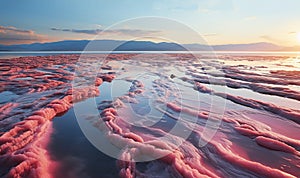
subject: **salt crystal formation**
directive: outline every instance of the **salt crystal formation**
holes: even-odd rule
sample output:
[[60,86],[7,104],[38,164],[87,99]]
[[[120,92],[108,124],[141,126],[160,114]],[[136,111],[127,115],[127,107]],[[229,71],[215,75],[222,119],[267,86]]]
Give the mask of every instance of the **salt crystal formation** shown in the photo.
[[[296,66],[292,66],[291,70],[276,70],[284,61],[293,59],[280,56],[219,56],[215,59],[208,56],[195,56],[187,54],[125,54],[91,55],[69,55],[23,57],[0,61],[1,98],[0,109],[0,175],[6,177],[53,177],[61,163],[53,160],[47,146],[53,130],[52,121],[56,117],[65,113],[77,103],[85,103],[88,98],[96,98],[96,108],[99,113],[96,117],[82,116],[90,125],[104,135],[106,139],[120,151],[117,155],[117,165],[120,177],[281,177],[299,177],[300,161],[300,125],[300,89],[299,71],[295,70]],[[204,133],[207,127],[215,132],[212,138],[208,140]],[[117,94],[105,100],[101,97],[109,97],[102,94],[115,89]],[[112,88],[105,88],[102,82],[109,82]],[[171,131],[176,125],[180,128],[176,133]],[[204,146],[200,144],[201,140],[207,142]],[[210,122],[218,126],[206,125]],[[137,162],[145,158],[146,162]],[[97,178],[102,175],[92,175]]]

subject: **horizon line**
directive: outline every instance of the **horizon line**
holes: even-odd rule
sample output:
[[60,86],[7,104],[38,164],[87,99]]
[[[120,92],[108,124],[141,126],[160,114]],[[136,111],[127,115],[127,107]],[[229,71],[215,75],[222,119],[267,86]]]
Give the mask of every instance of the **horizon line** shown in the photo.
[[129,51],[0,51],[0,54],[9,54],[28,53],[86,53],[91,54],[96,53],[94,54],[100,53],[98,54],[113,53],[266,53],[277,54],[275,53],[283,54],[281,53],[294,54],[300,54],[300,51],[280,51],[276,50],[272,51],[248,51],[240,50],[242,51],[235,50],[237,51],[228,51],[224,50],[220,51],[180,51],[138,51],[131,50],[133,51],[127,50]]
[[157,42],[149,40],[130,40],[112,39],[99,39],[95,40],[91,39],[65,39],[67,40],[62,40],[43,42],[23,43],[15,44],[1,44],[0,42],[0,45],[4,46],[21,45],[26,45],[39,44],[43,44],[59,42],[70,41],[117,41],[128,42],[132,41],[139,42],[151,42],[156,44],[165,43],[172,43],[180,45],[193,45],[197,44],[200,45],[213,46],[230,45],[244,45],[253,44],[266,43],[276,45],[280,47],[300,47],[300,43],[299,45],[289,46],[282,46],[276,43],[263,41],[254,42],[244,43],[231,43],[213,44],[205,44],[193,42],[194,43],[183,43],[169,42],[165,41]]

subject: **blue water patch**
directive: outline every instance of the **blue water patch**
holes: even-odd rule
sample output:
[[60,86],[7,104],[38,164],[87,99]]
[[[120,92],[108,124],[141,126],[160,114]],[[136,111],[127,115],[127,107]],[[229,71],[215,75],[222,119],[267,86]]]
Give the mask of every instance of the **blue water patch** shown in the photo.
[[53,121],[53,126],[54,132],[51,136],[51,140],[49,146],[49,151],[52,159],[59,162],[61,166],[54,177],[91,177],[89,178],[98,177],[104,177],[109,178],[118,177],[119,170],[117,170],[116,159],[110,157],[104,154],[92,145],[82,132],[75,117],[74,111],[75,110],[71,109],[62,116],[56,117]]
[[15,94],[12,92],[8,91],[4,91],[0,93],[0,104],[3,104],[11,101],[18,97],[19,96]]

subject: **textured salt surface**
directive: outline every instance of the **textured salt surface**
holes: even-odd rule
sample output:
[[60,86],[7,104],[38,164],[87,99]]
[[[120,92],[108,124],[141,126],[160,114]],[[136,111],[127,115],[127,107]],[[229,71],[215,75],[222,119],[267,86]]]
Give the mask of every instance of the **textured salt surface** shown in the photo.
[[[187,54],[117,54],[107,57],[101,68],[95,64],[105,55],[85,55],[78,61],[79,55],[65,55],[38,57],[26,57],[1,61],[0,120],[0,175],[10,177],[42,177],[205,177],[300,177],[300,159],[300,129],[299,92],[298,63],[293,63],[294,59],[280,56],[219,56],[219,60],[201,56],[196,57]],[[111,158],[93,147],[85,136],[92,136],[96,138],[104,138],[118,150],[117,159]],[[211,140],[204,134],[207,129],[217,131]],[[72,105],[81,110],[79,115],[74,115]],[[96,139],[92,144],[100,149],[102,143]],[[70,82],[75,79],[73,90]],[[83,130],[80,130],[75,117]],[[200,144],[208,142],[204,146]]]

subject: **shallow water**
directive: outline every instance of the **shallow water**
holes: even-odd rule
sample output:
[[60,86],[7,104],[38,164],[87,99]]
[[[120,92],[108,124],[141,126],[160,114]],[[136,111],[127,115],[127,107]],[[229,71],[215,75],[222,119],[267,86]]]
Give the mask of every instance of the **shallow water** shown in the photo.
[[[290,177],[299,177],[300,161],[300,134],[300,97],[298,81],[295,77],[299,68],[297,59],[279,56],[232,56],[208,58],[190,56],[180,60],[181,55],[169,54],[140,54],[130,56],[125,60],[107,60],[105,69],[97,71],[92,57],[75,63],[85,67],[78,72],[73,62],[63,68],[62,64],[54,64],[44,68],[38,67],[32,70],[39,73],[39,80],[35,81],[30,69],[24,70],[29,74],[11,80],[7,79],[10,83],[5,83],[5,90],[0,93],[0,107],[3,113],[0,122],[5,129],[1,130],[1,143],[10,138],[7,133],[13,134],[14,124],[19,122],[39,109],[47,107],[50,101],[64,98],[72,80],[75,87],[96,82],[89,79],[98,74],[105,80],[106,74],[115,75],[115,79],[105,81],[95,89],[101,92],[96,96],[84,97],[85,100],[75,102],[72,108],[56,116],[49,125],[49,137],[40,131],[47,133],[47,129],[34,130],[29,133],[25,131],[14,137],[20,137],[27,134],[47,140],[47,146],[42,148],[48,157],[44,158],[56,169],[42,169],[54,177],[200,177],[204,176],[215,177]],[[0,157],[12,156],[17,152],[27,152],[24,146],[4,153]],[[270,72],[278,70],[295,71],[291,75]],[[38,82],[54,83],[47,88],[40,86]],[[31,81],[33,90],[28,90],[27,80]],[[7,162],[0,160],[1,164],[13,169]],[[71,79],[73,70],[79,78]],[[34,138],[26,146],[35,145]],[[19,87],[21,91],[14,91],[15,86]],[[72,58],[65,55],[60,58]],[[121,53],[114,58],[122,57]],[[57,81],[67,81],[62,84]]]
[[[135,61],[130,65],[131,61],[126,61],[125,70],[118,73],[117,77],[111,85],[115,89],[121,81],[127,83],[121,87],[117,87],[122,92],[115,94],[111,98],[107,98],[110,88],[107,86],[99,89],[104,92],[104,98],[113,102],[119,97],[127,93],[123,91],[131,91],[130,83],[127,79],[140,81],[144,84],[142,94],[138,94],[134,97],[138,103],[122,103],[126,105],[116,109],[119,117],[124,123],[119,126],[124,130],[131,128],[129,132],[137,134],[148,140],[157,140],[155,136],[155,129],[160,129],[166,133],[170,132],[176,124],[180,125],[180,132],[172,133],[173,139],[184,136],[183,132],[201,131],[205,126],[206,122],[194,116],[184,112],[179,115],[164,104],[156,103],[157,100],[161,101],[175,103],[180,107],[186,107],[192,110],[209,112],[214,113],[218,108],[211,103],[218,105],[222,103],[226,103],[224,113],[217,112],[218,117],[224,117],[236,120],[230,124],[226,123],[219,125],[215,138],[209,143],[213,145],[214,140],[220,140],[222,147],[229,147],[233,153],[242,156],[236,159],[244,159],[248,160],[252,163],[259,162],[265,166],[280,170],[282,165],[290,165],[284,170],[296,176],[299,160],[296,156],[274,151],[259,146],[252,140],[234,131],[234,122],[246,123],[261,131],[263,136],[264,130],[273,136],[280,135],[279,137],[289,137],[297,142],[300,137],[296,135],[300,128],[298,124],[288,119],[266,111],[262,108],[258,110],[243,106],[236,102],[232,103],[224,98],[203,93],[196,91],[190,81],[184,82],[180,78],[185,77],[190,78],[190,76],[184,72],[184,68],[194,67],[192,63],[186,61],[178,63],[174,61],[166,67],[159,67],[161,62],[158,58],[151,62],[141,59],[139,61]],[[226,86],[203,84],[205,86],[215,91],[241,97],[246,99],[250,99],[265,102],[282,108],[298,110],[300,105],[299,100],[289,99],[279,96],[258,93],[249,89],[233,89]],[[225,170],[219,170],[223,176],[228,174],[237,176],[247,172],[247,165],[244,169],[236,168],[230,168],[237,173],[230,173]],[[264,71],[255,73],[261,75],[268,74],[268,71],[278,69],[272,67],[274,61],[270,61],[270,66],[266,60]],[[186,138],[189,142],[205,154],[210,154],[197,147],[197,140],[190,138]],[[175,120],[179,118],[188,123],[196,124],[196,127],[183,124],[179,124]],[[214,164],[203,161],[205,165],[213,169],[218,170]],[[248,175],[257,176],[262,173],[258,171]],[[214,163],[220,162],[222,158],[218,158],[214,157]],[[133,168],[133,172],[144,172],[146,171]],[[175,78],[169,78],[173,74]],[[186,153],[182,149],[182,155]],[[150,164],[161,164],[156,162]],[[96,100],[102,97],[101,94]],[[279,162],[274,163],[275,159]],[[180,149],[183,146],[178,145]],[[211,156],[206,159],[212,159]],[[97,104],[102,105],[99,101]],[[284,128],[283,125],[290,129]],[[251,122],[255,122],[252,126]],[[263,166],[262,170],[266,169]],[[160,174],[167,174],[165,172]]]
[[8,91],[4,91],[0,93],[0,104],[3,104],[9,102],[18,97],[18,95],[17,95],[12,92]]
[[54,132],[51,136],[51,139],[48,147],[50,151],[51,157],[54,161],[58,162],[63,165],[55,172],[55,177],[96,177],[95,174],[98,177],[118,177],[118,171],[116,165],[116,160],[100,152],[89,142],[82,132],[79,126],[74,113],[73,109],[71,109],[62,116],[56,117],[53,122],[53,126]]

